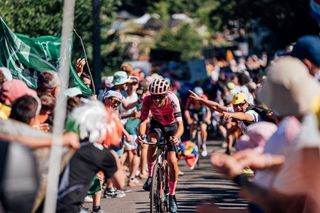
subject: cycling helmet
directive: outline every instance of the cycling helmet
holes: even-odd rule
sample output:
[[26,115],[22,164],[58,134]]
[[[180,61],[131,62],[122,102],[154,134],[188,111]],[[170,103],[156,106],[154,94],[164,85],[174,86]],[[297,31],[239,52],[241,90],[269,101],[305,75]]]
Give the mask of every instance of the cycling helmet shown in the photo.
[[163,79],[155,79],[149,86],[149,91],[151,95],[162,95],[168,93],[169,88],[169,84],[168,81],[167,81]]
[[202,88],[200,87],[195,87],[193,90],[193,92],[197,94],[197,95],[201,97],[204,93]]

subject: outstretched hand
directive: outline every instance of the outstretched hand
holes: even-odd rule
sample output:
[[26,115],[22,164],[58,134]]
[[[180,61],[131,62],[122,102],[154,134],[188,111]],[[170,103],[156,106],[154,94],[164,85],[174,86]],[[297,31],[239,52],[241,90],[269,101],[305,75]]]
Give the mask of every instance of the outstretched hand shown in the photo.
[[202,99],[202,98],[195,93],[193,91],[189,90],[190,95],[188,96],[195,101],[198,101]]
[[83,73],[83,69],[86,63],[86,60],[84,59],[78,58],[75,63],[75,67],[76,71],[79,76]]
[[244,166],[249,167],[253,169],[264,169],[267,165],[268,167],[268,155],[260,153],[255,150],[251,149],[247,149],[245,150],[240,151],[236,153],[235,153],[233,157]]
[[210,160],[213,166],[221,173],[227,176],[228,177],[233,178],[240,174],[241,174],[242,170],[243,170],[244,166],[233,157],[225,154],[219,153],[213,153]]

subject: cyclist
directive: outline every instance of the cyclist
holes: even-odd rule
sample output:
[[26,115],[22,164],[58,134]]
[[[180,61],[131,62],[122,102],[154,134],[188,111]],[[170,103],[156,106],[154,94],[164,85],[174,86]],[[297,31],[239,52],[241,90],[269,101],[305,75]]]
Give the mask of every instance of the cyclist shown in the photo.
[[[175,191],[178,178],[178,164],[176,154],[177,150],[176,145],[180,142],[180,138],[184,131],[184,129],[180,104],[176,95],[169,91],[169,83],[163,79],[155,79],[149,86],[150,95],[146,96],[143,100],[142,107],[142,111],[140,121],[137,142],[143,144],[147,132],[148,137],[151,142],[156,142],[163,134],[169,142],[167,145],[168,152],[169,178],[169,204],[170,212],[177,212],[177,205],[175,195]],[[156,147],[152,146],[148,146],[148,178],[143,187],[144,191],[150,191],[152,184],[152,173],[156,158]],[[150,127],[148,133],[147,131],[147,127],[149,112],[151,112]]]
[[[186,120],[187,123],[190,127],[190,134],[193,141],[196,137],[195,133],[196,135],[197,122],[200,122],[201,136],[202,141],[201,142],[202,146],[198,148],[201,150],[201,156],[206,158],[207,154],[206,144],[207,136],[207,126],[211,123],[210,119],[211,117],[211,113],[210,109],[206,106],[200,103],[195,101],[189,97],[188,97],[184,113]],[[204,95],[203,89],[200,87],[195,87],[193,90],[198,96],[202,98],[207,100],[208,99],[206,95]]]

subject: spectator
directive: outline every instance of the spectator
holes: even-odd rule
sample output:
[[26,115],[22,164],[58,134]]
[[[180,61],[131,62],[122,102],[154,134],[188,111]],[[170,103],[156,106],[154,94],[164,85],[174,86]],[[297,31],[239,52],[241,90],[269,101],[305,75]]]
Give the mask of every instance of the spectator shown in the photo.
[[121,65],[120,70],[126,72],[127,74],[127,76],[131,76],[134,71],[134,70],[131,64],[127,63],[125,63]]
[[15,100],[24,95],[27,95],[36,96],[36,92],[28,88],[26,84],[23,81],[14,79],[13,80],[4,82],[1,88],[0,89],[0,119],[6,119],[9,117],[11,110],[11,105]]
[[32,96],[26,95],[15,100],[12,104],[12,109],[9,118],[25,123],[31,126],[35,125],[35,120],[36,116],[40,113],[41,105],[40,101],[38,97],[36,98]]
[[[109,116],[102,104],[96,101],[89,101],[89,102],[74,109],[69,118],[67,124],[67,129],[75,132],[79,134],[81,140],[82,146],[71,159],[69,165],[69,169],[64,171],[61,178],[60,188],[57,204],[57,212],[72,212],[76,213],[80,212],[81,206],[80,206],[86,195],[92,180],[98,171],[102,170],[107,178],[112,179],[115,185],[121,189],[124,185],[125,177],[123,173],[120,169],[120,165],[115,153],[105,148],[100,144],[98,143],[103,137],[106,131]],[[94,211],[100,211],[100,206],[95,206]]]
[[54,96],[55,97],[57,97],[58,91],[59,91],[60,81],[59,77],[57,73],[53,71],[43,71],[45,72],[41,72],[37,80],[37,91],[38,95],[46,94],[50,94]]
[[315,36],[307,35],[308,36],[303,36],[299,38],[296,44],[295,44],[291,53],[292,56],[298,58],[305,64],[309,71],[312,76],[317,77],[319,81],[320,80],[320,76],[319,72],[320,66],[320,40],[319,36]]
[[36,116],[36,120],[34,126],[34,127],[46,132],[48,131],[52,131],[53,121],[53,116],[55,105],[56,99],[52,95],[46,94],[40,96],[41,108],[40,113]]

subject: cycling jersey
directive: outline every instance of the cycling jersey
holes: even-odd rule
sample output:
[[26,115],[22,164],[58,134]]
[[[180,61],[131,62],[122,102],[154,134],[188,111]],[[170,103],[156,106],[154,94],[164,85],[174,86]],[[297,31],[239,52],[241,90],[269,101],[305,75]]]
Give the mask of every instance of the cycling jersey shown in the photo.
[[155,121],[159,122],[161,125],[166,126],[178,121],[182,121],[182,115],[179,101],[176,95],[171,92],[168,92],[167,97],[167,99],[163,107],[156,107],[151,97],[151,95],[147,96],[143,99],[142,108],[141,118],[139,118],[143,121],[148,118],[149,112],[150,111],[151,111],[152,117]]

